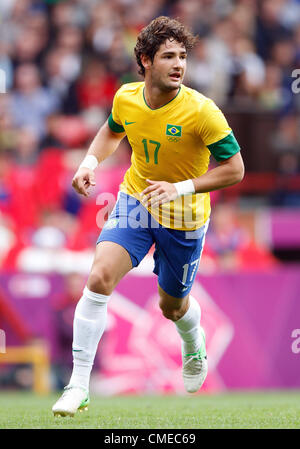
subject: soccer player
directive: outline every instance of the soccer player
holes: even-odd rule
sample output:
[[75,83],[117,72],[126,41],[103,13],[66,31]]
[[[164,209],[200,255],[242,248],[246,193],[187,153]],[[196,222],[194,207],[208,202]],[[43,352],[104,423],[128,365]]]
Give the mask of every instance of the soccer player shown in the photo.
[[[236,184],[243,179],[244,167],[239,146],[223,114],[213,101],[200,93],[182,84],[186,68],[187,51],[195,44],[196,38],[178,21],[165,17],[158,17],[140,32],[136,42],[135,52],[140,74],[144,76],[144,82],[136,82],[123,85],[115,94],[111,115],[96,135],[85,157],[73,179],[73,186],[80,195],[88,196],[90,187],[95,185],[94,169],[115,151],[126,134],[132,149],[131,165],[126,173],[114,208],[98,239],[94,260],[86,286],[75,310],[73,341],[73,372],[69,383],[61,397],[52,408],[55,415],[73,415],[79,409],[86,408],[89,401],[89,378],[98,344],[105,328],[108,302],[116,285],[131,269],[139,264],[154,243],[155,247],[154,259],[155,263],[154,273],[158,276],[159,305],[164,316],[172,321],[182,340],[183,383],[188,392],[196,392],[202,385],[206,377],[208,368],[205,344],[205,333],[200,324],[201,311],[197,301],[190,293],[198,267],[209,221],[210,209],[209,192]],[[218,163],[216,167],[208,171],[210,153]]]

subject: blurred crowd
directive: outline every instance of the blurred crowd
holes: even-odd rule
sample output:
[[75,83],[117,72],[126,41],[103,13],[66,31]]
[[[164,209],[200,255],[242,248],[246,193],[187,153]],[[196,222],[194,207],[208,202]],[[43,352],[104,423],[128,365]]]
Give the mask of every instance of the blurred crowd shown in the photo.
[[[283,155],[281,169],[293,174],[299,172],[300,136],[299,116],[300,110],[300,94],[293,93],[293,71],[300,67],[300,0],[76,0],[0,0],[0,68],[5,75],[6,94],[0,94],[0,265],[7,269],[16,268],[24,269],[34,261],[39,265],[44,263],[40,257],[27,256],[27,248],[46,251],[61,248],[71,251],[83,251],[93,247],[99,230],[95,218],[100,207],[96,199],[101,192],[109,192],[116,195],[123,176],[130,163],[130,148],[125,140],[118,149],[97,171],[97,187],[88,199],[83,200],[71,190],[71,179],[93,137],[109,115],[114,94],[122,83],[141,80],[137,72],[133,51],[138,32],[156,16],[165,15],[178,18],[199,36],[199,42],[189,57],[185,83],[214,99],[221,108],[236,108],[241,111],[269,111],[278,117],[278,126],[273,138],[273,150]],[[210,253],[217,258],[221,243],[217,237],[211,239]],[[244,240],[240,237],[229,244],[236,251]]]

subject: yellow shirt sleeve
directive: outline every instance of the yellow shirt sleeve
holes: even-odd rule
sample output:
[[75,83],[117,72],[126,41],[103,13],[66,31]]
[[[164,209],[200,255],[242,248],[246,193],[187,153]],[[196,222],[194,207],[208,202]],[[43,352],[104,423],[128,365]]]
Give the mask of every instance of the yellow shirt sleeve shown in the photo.
[[222,161],[232,156],[240,150],[240,148],[226,119],[223,113],[211,99],[207,99],[201,109],[198,118],[198,122],[196,128],[196,132],[217,161]]
[[120,92],[121,87],[115,94],[113,101],[112,111],[108,119],[108,122],[109,126],[113,132],[122,133],[120,132],[125,132],[125,128],[124,130],[121,120],[119,116],[119,112]]

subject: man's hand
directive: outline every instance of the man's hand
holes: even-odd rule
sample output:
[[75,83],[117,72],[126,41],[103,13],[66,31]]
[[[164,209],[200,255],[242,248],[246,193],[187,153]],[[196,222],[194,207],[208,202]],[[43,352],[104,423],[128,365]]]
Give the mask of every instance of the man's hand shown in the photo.
[[156,207],[160,205],[171,201],[176,199],[178,195],[177,191],[173,184],[165,181],[151,181],[153,180],[145,180],[151,185],[145,189],[141,194],[142,198],[142,202],[146,207],[150,202],[151,207]]
[[94,186],[96,185],[95,180],[95,176],[94,171],[88,168],[82,167],[83,168],[79,168],[73,178],[72,183],[73,188],[80,194],[81,194],[87,197],[89,196],[89,192],[88,190],[90,186]]

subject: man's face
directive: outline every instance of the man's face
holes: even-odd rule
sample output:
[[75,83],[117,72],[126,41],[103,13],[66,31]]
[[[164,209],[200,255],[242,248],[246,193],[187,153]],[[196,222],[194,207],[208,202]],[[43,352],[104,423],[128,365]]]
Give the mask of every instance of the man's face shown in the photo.
[[186,50],[183,44],[173,40],[166,40],[159,48],[154,57],[153,64],[149,59],[145,59],[146,77],[149,73],[152,85],[158,87],[163,91],[170,91],[178,89],[182,83],[186,68]]

